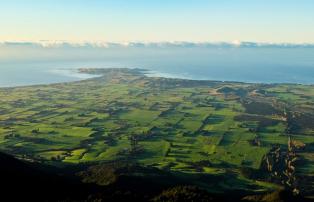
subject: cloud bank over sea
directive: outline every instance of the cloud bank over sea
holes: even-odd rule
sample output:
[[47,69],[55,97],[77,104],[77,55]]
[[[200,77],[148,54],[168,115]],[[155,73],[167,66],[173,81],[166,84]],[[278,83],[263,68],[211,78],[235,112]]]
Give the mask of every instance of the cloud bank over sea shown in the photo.
[[105,42],[101,41],[95,42],[80,42],[58,41],[39,41],[35,42],[19,41],[0,41],[0,47],[21,47],[44,48],[95,48],[99,49],[112,48],[210,48],[214,47],[221,48],[232,48],[236,47],[251,48],[268,48],[266,47],[273,48],[314,48],[314,44],[308,43],[302,43],[298,44],[292,43],[270,43],[248,42],[235,41],[231,42],[185,42],[187,41],[179,42],[118,42]]

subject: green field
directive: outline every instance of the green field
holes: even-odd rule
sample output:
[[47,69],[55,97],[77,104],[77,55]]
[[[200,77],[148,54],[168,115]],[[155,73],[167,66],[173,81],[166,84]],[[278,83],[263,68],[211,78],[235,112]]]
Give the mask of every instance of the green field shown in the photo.
[[[230,82],[198,81],[178,79],[154,78],[147,77],[137,70],[121,69],[85,70],[90,73],[102,73],[102,77],[79,82],[0,89],[0,150],[26,160],[32,160],[54,165],[120,161],[130,161],[180,174],[200,174],[217,176],[233,174],[233,178],[218,183],[220,187],[231,188],[238,181],[238,189],[252,189],[252,191],[263,191],[276,188],[275,183],[266,183],[249,177],[243,174],[243,168],[259,171],[263,169],[264,158],[274,146],[280,146],[283,150],[287,148],[288,136],[300,144],[306,144],[297,153],[299,162],[296,167],[297,177],[314,177],[314,86],[282,84],[250,84]],[[307,192],[312,192],[313,183],[303,183]],[[200,184],[206,183],[200,180]]]

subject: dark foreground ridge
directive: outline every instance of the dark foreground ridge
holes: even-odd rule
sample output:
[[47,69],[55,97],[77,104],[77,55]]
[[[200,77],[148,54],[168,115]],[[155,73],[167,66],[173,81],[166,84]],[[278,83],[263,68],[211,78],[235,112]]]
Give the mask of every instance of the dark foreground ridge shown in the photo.
[[136,165],[131,165],[126,163],[91,166],[82,165],[73,167],[58,168],[40,165],[35,163],[24,162],[6,154],[0,153],[1,200],[12,201],[157,201],[242,201],[261,201],[266,202],[285,201],[300,201],[304,202],[309,201],[302,198],[296,198],[285,192],[279,191],[263,195],[243,196],[244,193],[213,194],[190,183],[181,178],[172,175],[152,168],[146,168]]

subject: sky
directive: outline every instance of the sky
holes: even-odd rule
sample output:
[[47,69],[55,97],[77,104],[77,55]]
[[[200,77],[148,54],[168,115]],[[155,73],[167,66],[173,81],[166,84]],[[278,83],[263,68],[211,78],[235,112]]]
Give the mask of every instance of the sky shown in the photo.
[[244,41],[283,43],[314,43],[314,0],[308,0],[0,0],[0,41],[39,41],[43,40],[54,41],[69,41],[73,42],[92,41],[124,42],[137,41],[157,42],[166,41],[214,42],[219,41],[233,42]]

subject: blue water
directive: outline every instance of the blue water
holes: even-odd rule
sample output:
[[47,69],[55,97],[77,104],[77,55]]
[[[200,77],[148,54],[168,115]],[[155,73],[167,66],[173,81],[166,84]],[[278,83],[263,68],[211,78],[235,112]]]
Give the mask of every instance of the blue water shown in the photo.
[[121,67],[150,69],[153,76],[161,76],[194,79],[202,79],[228,81],[236,81],[266,83],[291,83],[314,84],[314,48],[172,48],[138,48],[136,49],[102,50],[84,50],[77,51],[73,50],[63,51],[56,50],[48,56],[48,54],[30,54],[19,57],[15,56],[7,57],[0,57],[0,86],[15,86],[56,83],[61,82],[75,81],[92,77],[94,76],[83,74],[78,74],[74,69],[81,68],[121,68]]

